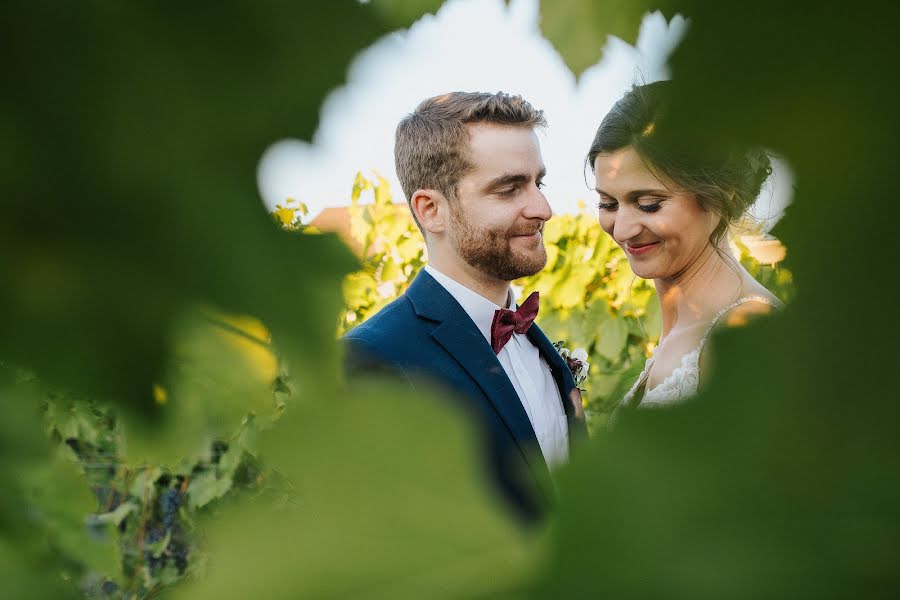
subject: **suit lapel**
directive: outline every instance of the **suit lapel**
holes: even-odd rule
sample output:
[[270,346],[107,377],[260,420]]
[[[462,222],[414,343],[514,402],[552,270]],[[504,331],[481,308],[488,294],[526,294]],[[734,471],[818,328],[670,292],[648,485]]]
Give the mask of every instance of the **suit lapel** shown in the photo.
[[431,335],[459,364],[478,385],[492,404],[510,432],[537,481],[547,481],[549,470],[539,449],[538,441],[526,412],[513,386],[493,351],[475,324],[450,293],[449,293],[423,269],[406,293],[419,317],[437,322]]

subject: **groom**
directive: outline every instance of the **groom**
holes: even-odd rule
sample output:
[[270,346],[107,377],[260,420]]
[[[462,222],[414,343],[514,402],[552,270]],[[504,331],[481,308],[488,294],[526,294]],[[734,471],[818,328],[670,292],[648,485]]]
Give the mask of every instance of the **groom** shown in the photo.
[[401,121],[396,132],[395,158],[398,175],[414,219],[425,239],[429,261],[403,295],[345,336],[350,372],[385,367],[409,377],[426,376],[454,390],[486,436],[488,464],[501,495],[526,522],[539,519],[554,496],[548,469],[567,461],[572,440],[586,435],[580,394],[565,363],[533,320],[538,312],[538,295],[534,293],[517,308],[510,281],[539,272],[548,261],[542,238],[543,225],[553,215],[541,189],[545,171],[535,129],[546,125],[543,113],[517,95],[455,92],[427,99]]

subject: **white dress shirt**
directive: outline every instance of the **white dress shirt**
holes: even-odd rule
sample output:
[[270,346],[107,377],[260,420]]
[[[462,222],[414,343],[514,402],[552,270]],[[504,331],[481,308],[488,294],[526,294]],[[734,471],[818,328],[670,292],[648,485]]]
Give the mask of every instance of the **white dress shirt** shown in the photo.
[[[514,334],[497,355],[498,359],[514,388],[528,416],[548,466],[553,467],[564,463],[568,457],[568,425],[559,390],[548,365],[541,356],[539,350],[528,338],[526,334]],[[425,265],[424,269],[453,296],[484,336],[489,348],[491,339],[491,326],[495,311],[501,307],[445,275],[430,265]],[[505,308],[516,310],[515,298],[511,290]]]

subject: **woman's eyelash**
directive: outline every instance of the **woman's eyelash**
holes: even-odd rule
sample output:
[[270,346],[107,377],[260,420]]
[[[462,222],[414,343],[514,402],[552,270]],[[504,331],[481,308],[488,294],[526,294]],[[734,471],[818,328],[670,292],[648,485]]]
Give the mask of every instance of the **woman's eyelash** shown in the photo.
[[[643,212],[650,213],[657,212],[661,207],[662,199],[653,204],[637,204],[637,208]],[[597,203],[600,210],[616,210],[619,203],[615,201],[611,202],[601,202]]]
[[653,204],[645,205],[638,204],[638,208],[642,211],[648,213],[653,213],[657,211],[661,208],[661,201]]

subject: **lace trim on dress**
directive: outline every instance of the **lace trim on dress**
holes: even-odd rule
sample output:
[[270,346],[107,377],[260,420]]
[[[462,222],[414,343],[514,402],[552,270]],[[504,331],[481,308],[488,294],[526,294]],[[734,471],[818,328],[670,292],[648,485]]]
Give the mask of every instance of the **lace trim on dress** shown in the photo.
[[[756,295],[743,297],[721,309],[711,321],[696,348],[682,356],[681,364],[660,383],[649,390],[645,390],[635,406],[642,408],[659,407],[673,404],[696,395],[699,385],[700,376],[699,369],[699,360],[703,349],[714,328],[723,316],[736,307],[747,302],[754,301],[761,302],[777,309],[782,307],[782,303],[774,303],[767,298]],[[655,357],[651,354],[638,378],[623,398],[619,406],[633,406],[635,397],[640,389],[645,386],[648,375]]]

